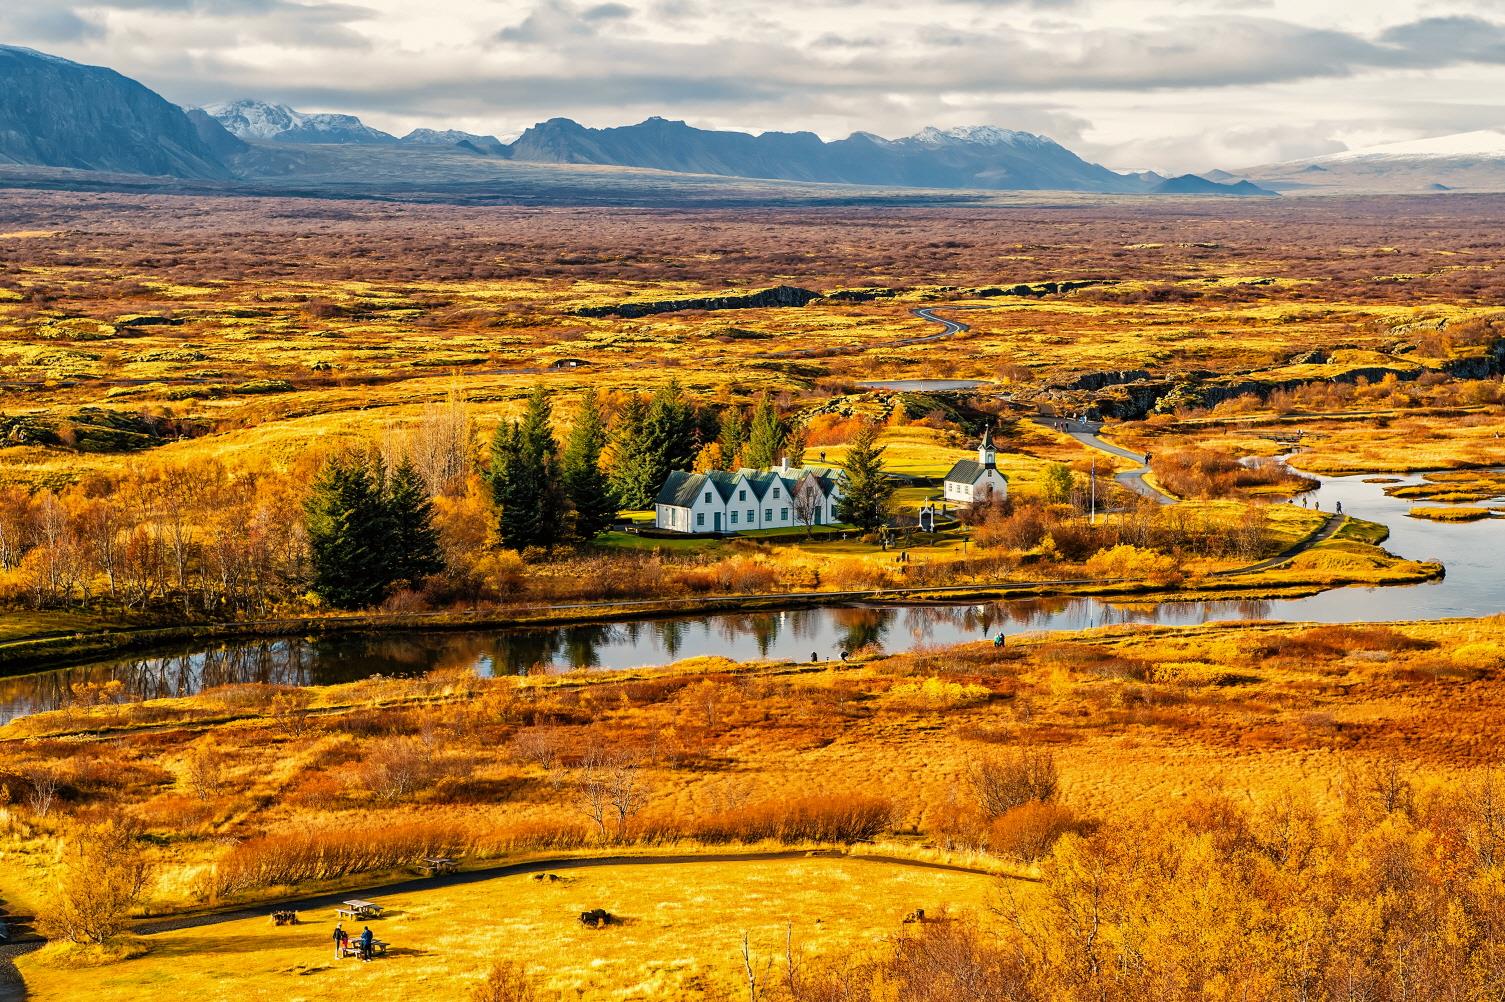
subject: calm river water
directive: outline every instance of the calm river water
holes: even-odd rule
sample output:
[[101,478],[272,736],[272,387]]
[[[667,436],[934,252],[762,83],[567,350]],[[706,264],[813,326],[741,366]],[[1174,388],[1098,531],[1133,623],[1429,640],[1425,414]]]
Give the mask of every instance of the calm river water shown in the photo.
[[[720,655],[743,660],[828,658],[870,643],[892,652],[980,639],[996,634],[1078,629],[1123,621],[1189,626],[1212,621],[1260,619],[1338,622],[1478,616],[1505,611],[1505,519],[1442,525],[1405,516],[1412,503],[1385,497],[1383,487],[1356,477],[1327,478],[1307,498],[1329,512],[1341,500],[1345,513],[1386,524],[1392,532],[1385,548],[1409,558],[1442,561],[1447,569],[1445,580],[1413,586],[1337,589],[1306,598],[1260,601],[1122,603],[1092,598],[1048,598],[954,606],[842,607],[648,620],[561,628],[272,639],[195,647],[0,680],[0,721],[61,705],[75,682],[120,679],[132,695],[149,698],[188,694],[206,687],[249,681],[292,684],[325,684],[381,674],[414,674],[445,667],[471,667],[483,674],[520,673],[536,666],[622,668],[656,664],[699,655]],[[1405,475],[1402,482],[1419,482],[1421,475]]]

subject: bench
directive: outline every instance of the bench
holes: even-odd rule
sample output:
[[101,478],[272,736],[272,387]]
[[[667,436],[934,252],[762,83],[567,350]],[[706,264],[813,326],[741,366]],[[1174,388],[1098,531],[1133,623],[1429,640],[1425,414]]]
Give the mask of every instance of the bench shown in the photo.
[[456,873],[459,866],[455,859],[445,857],[423,858],[421,868],[425,874],[432,876]]
[[342,903],[341,907],[337,908],[337,916],[341,918],[348,918],[352,920],[363,920],[380,918],[383,910],[381,906],[371,902],[362,900],[349,900]]

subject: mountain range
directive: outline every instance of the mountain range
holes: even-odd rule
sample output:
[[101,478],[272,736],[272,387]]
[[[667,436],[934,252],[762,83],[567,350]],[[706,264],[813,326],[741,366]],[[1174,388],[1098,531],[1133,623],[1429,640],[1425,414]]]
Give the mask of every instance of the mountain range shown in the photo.
[[893,140],[863,132],[830,142],[808,132],[749,133],[706,130],[655,116],[635,125],[592,129],[566,118],[552,118],[528,128],[513,142],[455,130],[416,129],[401,138],[368,126],[354,115],[300,112],[285,105],[244,99],[184,111],[137,82],[107,68],[87,66],[25,48],[0,45],[0,166],[54,168],[122,175],[240,183],[315,177],[323,184],[383,178],[396,183],[426,183],[437,176],[464,174],[473,190],[513,169],[483,165],[508,160],[537,179],[552,166],[593,165],[784,182],[966,191],[1065,191],[1122,194],[1261,196],[1285,192],[1395,192],[1505,191],[1505,130],[1488,130],[1350,151],[1302,161],[1168,178],[1153,172],[1121,172],[1090,162],[1046,136],[988,126],[925,130]]

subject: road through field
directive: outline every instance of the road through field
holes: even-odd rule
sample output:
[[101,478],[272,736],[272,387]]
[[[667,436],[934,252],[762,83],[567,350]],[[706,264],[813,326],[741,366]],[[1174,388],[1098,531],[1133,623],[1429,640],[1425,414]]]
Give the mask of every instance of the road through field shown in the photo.
[[1090,423],[1067,418],[1040,415],[1035,418],[1037,423],[1054,430],[1064,431],[1077,441],[1089,447],[1107,454],[1128,459],[1138,464],[1137,468],[1115,474],[1115,479],[1127,488],[1144,497],[1163,505],[1173,505],[1179,503],[1178,499],[1154,487],[1143,478],[1149,471],[1147,463],[1148,457],[1119,447],[1100,438]]

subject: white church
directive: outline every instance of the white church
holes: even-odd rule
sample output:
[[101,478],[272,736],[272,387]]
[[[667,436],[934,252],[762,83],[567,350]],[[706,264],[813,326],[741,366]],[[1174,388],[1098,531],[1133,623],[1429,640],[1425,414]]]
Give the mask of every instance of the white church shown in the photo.
[[1002,499],[1007,496],[1008,488],[1007,478],[996,468],[996,450],[992,441],[990,426],[984,432],[978,451],[978,459],[959,459],[945,476],[942,495],[946,501],[961,505],[968,505]]
[[798,497],[808,497],[810,526],[827,525],[837,523],[836,507],[841,491],[841,475],[834,470],[791,467],[785,461],[771,470],[711,471],[707,473],[671,472],[655,500],[655,526],[660,529],[689,533],[728,533],[807,525],[796,504]]

